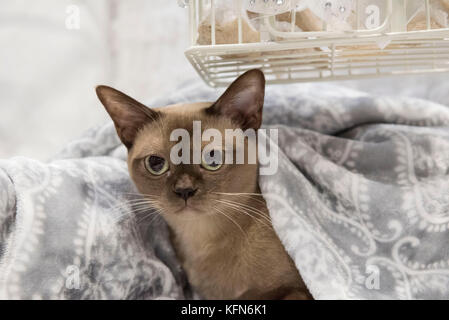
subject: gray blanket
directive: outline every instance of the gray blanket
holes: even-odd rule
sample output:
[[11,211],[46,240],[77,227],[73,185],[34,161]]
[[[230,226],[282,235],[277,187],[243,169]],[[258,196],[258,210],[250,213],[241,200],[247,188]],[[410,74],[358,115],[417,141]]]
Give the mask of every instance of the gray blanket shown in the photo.
[[[275,229],[297,266],[314,297],[318,299],[358,299],[381,298],[404,299],[427,298],[449,298],[449,110],[444,106],[422,100],[376,97],[340,87],[322,84],[274,87],[267,89],[264,118],[265,125],[279,128],[279,171],[273,176],[261,176],[260,184],[269,207]],[[125,162],[126,152],[117,139],[112,123],[108,123],[89,132],[46,163],[20,158],[0,161],[0,298],[89,299],[171,299],[192,298],[191,293],[168,240],[166,225],[153,214],[144,214],[145,223],[134,213],[129,201],[137,193],[129,179]],[[150,105],[160,106],[176,102],[214,100],[219,93],[195,84]]]

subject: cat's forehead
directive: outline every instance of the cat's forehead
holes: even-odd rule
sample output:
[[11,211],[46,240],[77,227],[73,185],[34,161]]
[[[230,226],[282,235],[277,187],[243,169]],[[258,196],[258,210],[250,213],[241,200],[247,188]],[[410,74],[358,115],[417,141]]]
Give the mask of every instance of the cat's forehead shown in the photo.
[[[175,129],[185,129],[191,134],[193,133],[194,123],[201,125],[201,131],[211,128],[219,130],[223,130],[227,128],[232,128],[233,126],[229,119],[222,117],[210,116],[212,115],[206,113],[206,109],[213,104],[210,102],[199,102],[201,103],[181,104],[177,104],[159,108],[155,108],[161,115],[159,121],[164,132],[168,137]],[[147,127],[149,131],[160,130],[150,123]]]
[[170,105],[163,107],[154,108],[154,110],[158,110],[157,111],[167,115],[174,115],[178,116],[183,115],[194,114],[206,109],[213,104],[210,102],[200,102],[198,103],[182,103]]
[[176,143],[175,141],[171,142],[170,137],[175,130],[182,129],[187,131],[192,139],[194,135],[194,126],[202,132],[207,129],[216,129],[223,133],[227,129],[235,128],[230,119],[223,117],[219,117],[208,115],[205,110],[213,103],[207,102],[200,103],[171,105],[159,108],[155,108],[161,115],[158,119],[147,124],[140,132],[136,138],[133,149],[133,156],[137,157],[146,154],[151,151],[157,149],[164,149]]

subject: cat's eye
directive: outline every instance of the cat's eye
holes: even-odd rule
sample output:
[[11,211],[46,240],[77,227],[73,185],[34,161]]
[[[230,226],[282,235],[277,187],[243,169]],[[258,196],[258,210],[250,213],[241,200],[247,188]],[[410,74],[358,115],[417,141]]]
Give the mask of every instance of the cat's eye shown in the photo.
[[223,156],[221,151],[219,150],[212,150],[203,154],[202,164],[202,167],[210,171],[215,171],[221,168],[221,167],[223,163]]
[[158,176],[163,174],[168,171],[169,167],[168,161],[161,157],[153,155],[146,157],[145,160],[145,168],[152,174]]

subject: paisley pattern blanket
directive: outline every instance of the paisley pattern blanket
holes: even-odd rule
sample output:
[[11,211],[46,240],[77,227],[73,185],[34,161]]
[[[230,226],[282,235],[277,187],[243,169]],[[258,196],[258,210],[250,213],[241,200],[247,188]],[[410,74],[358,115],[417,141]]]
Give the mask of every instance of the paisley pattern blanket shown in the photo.
[[[327,84],[305,84],[267,88],[264,118],[265,125],[278,129],[279,165],[276,175],[261,176],[260,185],[268,204],[275,229],[295,262],[314,297],[318,299],[392,299],[449,298],[449,109],[445,106],[418,99],[377,97]],[[171,247],[166,226],[153,214],[146,224],[138,219],[127,201],[136,191],[129,179],[125,162],[126,152],[117,139],[112,122],[91,130],[46,163],[20,157],[0,161],[0,299],[178,299],[195,297],[191,292]],[[186,101],[214,101],[219,93],[193,83],[169,97],[149,104],[155,106]]]

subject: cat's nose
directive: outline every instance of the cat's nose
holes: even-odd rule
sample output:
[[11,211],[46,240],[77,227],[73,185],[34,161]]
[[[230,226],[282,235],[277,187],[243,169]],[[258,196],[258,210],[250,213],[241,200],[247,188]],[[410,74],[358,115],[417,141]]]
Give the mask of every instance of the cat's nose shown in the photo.
[[196,193],[197,189],[189,188],[178,188],[174,190],[175,194],[182,198],[186,201],[187,199],[191,197]]

